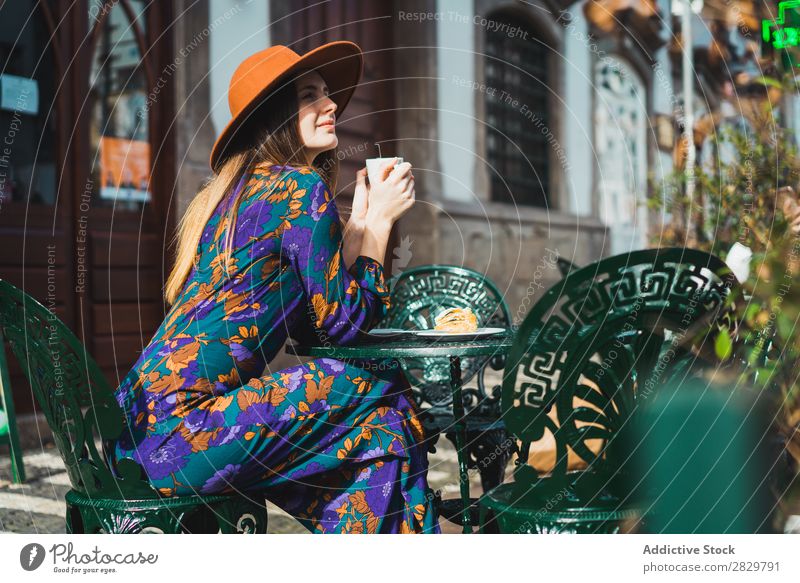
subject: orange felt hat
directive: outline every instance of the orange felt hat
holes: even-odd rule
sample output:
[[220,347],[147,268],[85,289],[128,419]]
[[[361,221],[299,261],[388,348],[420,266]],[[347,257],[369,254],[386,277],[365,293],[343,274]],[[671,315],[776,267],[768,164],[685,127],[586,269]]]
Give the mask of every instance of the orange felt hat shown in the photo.
[[359,46],[349,41],[336,41],[318,47],[301,56],[286,46],[276,45],[254,54],[244,60],[236,69],[229,85],[228,98],[232,119],[219,135],[212,149],[209,166],[216,172],[226,148],[253,110],[264,101],[273,90],[288,82],[301,70],[317,70],[328,85],[330,97],[337,105],[337,118],[349,101],[360,79],[363,69],[363,56]]

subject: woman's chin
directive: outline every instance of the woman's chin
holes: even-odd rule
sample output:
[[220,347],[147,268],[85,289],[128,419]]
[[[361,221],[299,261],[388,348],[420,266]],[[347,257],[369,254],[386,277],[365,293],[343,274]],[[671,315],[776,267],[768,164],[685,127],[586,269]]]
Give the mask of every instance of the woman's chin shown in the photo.
[[313,145],[309,144],[306,144],[306,147],[315,153],[313,154],[314,158],[320,154],[327,151],[335,149],[338,145],[338,139],[336,136],[332,136],[332,140],[330,135],[325,139],[319,139],[315,140]]
[[337,147],[338,143],[338,138],[334,132],[335,131],[322,129],[318,131],[316,137],[317,147],[322,150],[328,150]]

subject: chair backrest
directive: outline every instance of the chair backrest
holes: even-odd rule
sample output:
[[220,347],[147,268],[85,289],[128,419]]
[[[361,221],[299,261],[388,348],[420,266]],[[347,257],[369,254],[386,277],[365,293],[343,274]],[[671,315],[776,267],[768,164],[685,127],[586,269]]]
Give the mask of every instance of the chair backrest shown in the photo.
[[736,281],[722,260],[703,252],[678,248],[639,251],[611,257],[572,272],[553,287],[535,304],[518,330],[506,362],[501,399],[504,424],[509,432],[523,443],[514,479],[524,487],[538,484],[538,470],[526,464],[530,444],[551,433],[556,446],[555,465],[549,476],[566,482],[569,456],[578,456],[586,465],[586,472],[615,472],[620,460],[613,439],[626,424],[642,399],[676,376],[685,375],[699,358],[692,350],[695,340],[725,313],[726,299]]
[[111,389],[97,365],[82,344],[56,315],[27,294],[5,281],[0,280],[0,331],[7,341],[28,379],[36,399],[53,433],[56,445],[65,463],[73,488],[79,492],[100,497],[123,498],[134,496],[150,498],[158,495],[142,477],[141,467],[132,460],[124,460],[116,466],[116,477],[109,467],[104,446],[120,437],[124,427],[124,417]]
[[[503,296],[493,282],[480,272],[467,268],[449,265],[427,265],[410,269],[395,277],[389,282],[392,302],[389,310],[381,325],[385,327],[409,329],[433,329],[432,317],[439,308],[470,308],[476,315],[479,326],[509,328],[511,320],[509,310]],[[420,403],[426,403],[444,410],[450,407],[451,393],[449,389],[449,361],[445,358],[403,359],[402,365]],[[462,380],[465,384],[481,372],[488,358],[462,358]],[[499,415],[499,398],[497,398],[497,412]]]
[[571,272],[580,269],[579,266],[566,259],[562,257],[558,257],[557,262],[556,260],[557,267],[562,277],[566,277]]

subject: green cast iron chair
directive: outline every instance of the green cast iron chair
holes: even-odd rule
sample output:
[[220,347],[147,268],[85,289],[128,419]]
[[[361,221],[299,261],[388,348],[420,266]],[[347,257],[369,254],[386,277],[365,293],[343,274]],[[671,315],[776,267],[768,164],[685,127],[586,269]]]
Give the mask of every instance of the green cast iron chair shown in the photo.
[[562,257],[559,257],[556,262],[557,267],[562,277],[566,277],[571,272],[580,269],[578,265]]
[[[638,251],[608,258],[572,272],[548,291],[531,310],[517,332],[506,362],[501,399],[503,420],[509,433],[521,443],[512,483],[504,483],[480,499],[481,531],[490,523],[502,532],[550,533],[555,532],[618,532],[625,521],[640,517],[622,479],[631,471],[623,440],[617,439],[643,400],[667,381],[687,378],[692,372],[715,364],[714,348],[703,344],[704,331],[713,324],[731,327],[726,301],[735,280],[723,261],[703,252],[677,248]],[[531,446],[544,438],[556,444],[552,468],[530,466]]]
[[[132,459],[121,460],[113,469],[109,462],[115,441],[126,430],[124,415],[98,366],[69,328],[52,313],[30,296],[0,279],[0,332],[9,342],[12,350],[27,376],[38,404],[43,411],[67,470],[72,488],[66,495],[66,521],[68,533],[237,533],[267,532],[267,513],[263,498],[221,495],[162,497],[148,482],[142,468]],[[4,353],[0,351],[0,370],[7,370]]]
[[[473,309],[480,327],[510,328],[511,320],[508,308],[500,291],[486,276],[469,268],[447,265],[425,265],[408,270],[390,280],[392,302],[388,313],[380,326],[389,328],[428,329],[433,327],[432,318],[438,309],[455,307]],[[505,366],[503,357],[462,359],[462,378],[469,450],[469,466],[479,470],[483,488],[487,491],[502,482],[504,471],[511,454],[505,429],[500,419],[500,385],[486,386],[486,367],[499,371]],[[455,444],[454,422],[448,358],[401,359],[401,364],[423,411],[422,421],[434,441],[442,431]],[[496,452],[488,457],[487,452]]]
[[22,452],[20,445],[9,375],[4,364],[5,352],[2,333],[0,333],[0,445],[8,445],[11,461],[12,479],[14,483],[21,483],[25,481],[25,473]]

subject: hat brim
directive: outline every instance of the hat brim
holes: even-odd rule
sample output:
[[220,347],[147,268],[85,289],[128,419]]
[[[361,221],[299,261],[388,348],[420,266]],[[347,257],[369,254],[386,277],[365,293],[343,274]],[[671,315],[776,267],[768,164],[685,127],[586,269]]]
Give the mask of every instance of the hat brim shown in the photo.
[[297,73],[304,70],[317,70],[325,81],[329,90],[329,97],[337,104],[337,117],[341,115],[351,98],[360,80],[363,70],[363,53],[358,45],[348,41],[335,41],[321,46],[306,53],[296,62],[263,88],[236,116],[231,119],[219,135],[212,149],[210,160],[211,169],[217,173],[218,167],[234,137],[252,112],[267,99],[274,90],[293,80]]

